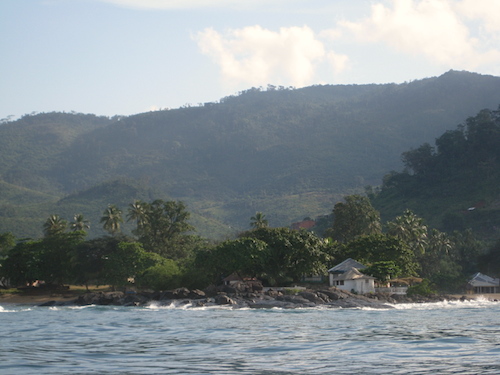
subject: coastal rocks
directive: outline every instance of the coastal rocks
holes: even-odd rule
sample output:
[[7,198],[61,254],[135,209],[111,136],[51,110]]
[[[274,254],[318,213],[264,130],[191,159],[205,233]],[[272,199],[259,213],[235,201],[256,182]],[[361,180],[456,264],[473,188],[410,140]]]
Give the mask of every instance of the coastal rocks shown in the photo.
[[[228,286],[210,287],[203,291],[195,289],[179,288],[174,290],[161,292],[126,292],[105,292],[87,293],[78,297],[73,303],[80,306],[87,305],[146,306],[152,304],[163,306],[183,306],[190,307],[223,306],[234,308],[308,308],[320,306],[327,308],[393,308],[387,304],[388,300],[381,297],[370,298],[343,291],[335,288],[307,289],[297,291],[288,289],[279,290],[273,289],[264,290],[254,286],[235,285],[237,286]],[[46,306],[51,306],[49,301]]]
[[85,305],[119,305],[123,304],[124,294],[123,292],[98,292],[96,293],[87,293],[78,297],[75,301],[75,304],[82,306]]
[[104,305],[127,306],[137,306],[145,304],[152,300],[151,296],[147,295],[134,293],[112,292],[99,292],[95,293],[86,293],[78,297],[73,303],[80,306],[91,305]]
[[216,304],[221,305],[236,305],[237,303],[232,299],[226,295],[222,294],[216,295],[214,299]]

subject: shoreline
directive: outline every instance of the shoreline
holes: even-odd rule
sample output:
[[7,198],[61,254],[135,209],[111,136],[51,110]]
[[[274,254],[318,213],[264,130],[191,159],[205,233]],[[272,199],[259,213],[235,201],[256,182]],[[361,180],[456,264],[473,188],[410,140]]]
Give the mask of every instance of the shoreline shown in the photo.
[[196,290],[191,291],[185,288],[181,288],[171,291],[153,293],[149,292],[135,292],[129,293],[92,290],[88,292],[66,290],[62,291],[31,291],[31,293],[0,293],[0,305],[59,306],[103,305],[144,306],[151,303],[159,303],[164,306],[171,303],[192,304],[198,306],[231,305],[235,308],[247,307],[254,308],[269,308],[278,307],[289,308],[323,306],[334,308],[364,307],[383,308],[393,308],[389,305],[409,303],[429,303],[446,301],[475,300],[500,301],[500,294],[468,294],[438,295],[428,298],[416,298],[399,297],[386,295],[368,296],[358,295],[332,288],[327,288],[320,290],[306,290],[295,295],[285,295],[276,291],[249,291],[232,293],[221,286],[221,290],[206,294],[202,291]]

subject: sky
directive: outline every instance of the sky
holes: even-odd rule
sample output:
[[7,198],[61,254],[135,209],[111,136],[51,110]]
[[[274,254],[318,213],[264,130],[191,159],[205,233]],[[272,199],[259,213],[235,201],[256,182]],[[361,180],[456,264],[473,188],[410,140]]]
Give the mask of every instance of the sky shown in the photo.
[[401,83],[440,75],[452,69],[500,76],[500,0],[190,0],[0,0],[0,119],[14,119],[29,113],[59,111],[85,113],[108,116],[127,115],[216,101],[253,87],[281,86],[297,88],[321,84]]

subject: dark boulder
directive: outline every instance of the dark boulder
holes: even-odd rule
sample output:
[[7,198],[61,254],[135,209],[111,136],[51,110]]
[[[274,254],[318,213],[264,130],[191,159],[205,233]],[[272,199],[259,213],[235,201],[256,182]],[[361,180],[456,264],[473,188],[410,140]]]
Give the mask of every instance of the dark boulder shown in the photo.
[[224,294],[220,294],[214,297],[214,299],[216,304],[221,305],[235,305],[236,303],[235,301],[226,295]]
[[188,295],[188,298],[193,299],[201,299],[206,297],[206,293],[198,289],[193,289],[195,290],[191,290]]
[[122,305],[124,298],[124,292],[98,292],[96,293],[86,293],[80,296],[75,300],[75,304],[80,305]]
[[316,304],[323,304],[326,302],[322,298],[317,295],[319,294],[309,291],[302,291],[298,293],[299,296],[306,299],[307,300]]

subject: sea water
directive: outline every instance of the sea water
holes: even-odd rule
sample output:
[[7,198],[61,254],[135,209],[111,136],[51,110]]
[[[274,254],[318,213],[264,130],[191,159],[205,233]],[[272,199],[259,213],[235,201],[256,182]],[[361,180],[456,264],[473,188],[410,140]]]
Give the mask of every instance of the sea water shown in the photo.
[[74,307],[39,307],[3,304],[0,308],[0,374],[272,374],[500,374],[500,303],[483,300],[467,302],[449,302],[426,304],[402,304],[386,310],[317,308],[303,309],[261,309],[197,308],[168,306],[128,307],[98,306]]

